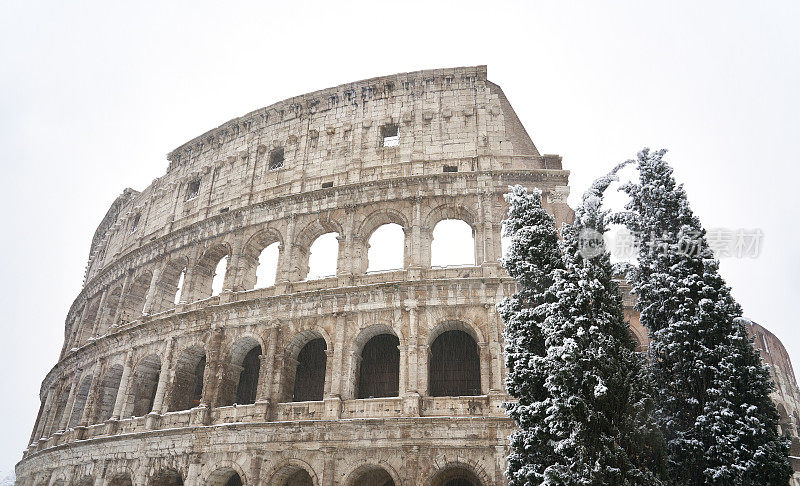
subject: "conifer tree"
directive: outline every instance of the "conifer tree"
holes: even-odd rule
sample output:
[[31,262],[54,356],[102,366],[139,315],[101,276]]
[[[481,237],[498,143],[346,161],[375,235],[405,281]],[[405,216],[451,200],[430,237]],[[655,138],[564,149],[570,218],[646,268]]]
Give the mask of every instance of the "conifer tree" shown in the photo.
[[635,352],[635,343],[623,314],[622,300],[609,256],[603,244],[607,211],[601,210],[604,192],[616,176],[616,170],[594,183],[577,209],[575,224],[563,226],[561,247],[564,266],[554,272],[554,281],[549,292],[555,299],[546,305],[546,316],[542,328],[547,353],[541,363],[544,369],[547,411],[545,422],[549,430],[551,443],[542,446],[555,448],[555,462],[546,466],[543,485],[659,485],[665,477],[664,443],[653,416],[652,385],[647,375],[644,358]]
[[546,465],[555,462],[555,453],[549,445],[549,433],[545,419],[547,412],[545,405],[545,377],[540,361],[544,359],[545,345],[541,327],[544,317],[542,305],[548,298],[546,294],[553,281],[554,271],[563,266],[558,247],[558,236],[552,216],[543,209],[540,190],[529,192],[517,184],[505,197],[509,205],[508,217],[505,221],[505,236],[511,236],[511,243],[501,263],[518,284],[516,293],[499,303],[498,310],[505,324],[504,336],[506,345],[505,353],[506,365],[509,371],[506,382],[507,390],[518,401],[507,404],[507,411],[518,427],[511,436],[511,452],[508,458],[507,475],[512,486],[540,484]]
[[651,331],[651,368],[656,390],[658,420],[667,444],[669,474],[676,485],[787,485],[791,473],[788,457],[788,442],[777,433],[778,414],[769,394],[773,388],[768,371],[762,364],[740,317],[742,312],[719,273],[719,265],[707,243],[704,229],[691,210],[683,187],[675,183],[670,166],[663,160],[664,151],[650,152],[647,148],[638,154],[639,181],[626,184],[621,188],[632,198],[618,219],[639,237],[638,263],[630,277],[642,323]]
[[[518,281],[519,292],[502,303],[500,310],[506,324],[507,359],[510,371],[507,383],[509,393],[520,401],[507,407],[519,427],[512,436],[512,450],[507,473],[513,485],[658,485],[663,477],[663,442],[651,415],[650,384],[643,370],[643,358],[634,352],[634,343],[622,313],[622,303],[609,258],[602,245],[605,212],[600,210],[603,194],[614,174],[595,183],[576,212],[576,224],[564,227],[562,244],[557,244],[553,221],[542,208],[539,194],[528,195],[518,186],[507,197],[511,206],[506,226],[513,243],[503,264]],[[583,246],[588,241],[600,246]]]

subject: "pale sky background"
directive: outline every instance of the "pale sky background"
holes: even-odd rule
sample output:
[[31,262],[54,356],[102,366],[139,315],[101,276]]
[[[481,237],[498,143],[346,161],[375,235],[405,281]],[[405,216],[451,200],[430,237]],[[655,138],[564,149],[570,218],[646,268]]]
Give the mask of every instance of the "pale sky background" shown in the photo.
[[677,179],[685,183],[693,208],[706,227],[760,228],[765,236],[759,258],[722,260],[722,272],[748,315],[774,332],[800,364],[800,335],[796,328],[800,286],[798,177],[800,161],[800,2],[377,2],[287,2],[283,4],[223,2],[52,2],[4,0],[0,17],[0,121],[3,278],[0,282],[0,306],[4,311],[0,349],[2,411],[0,423],[0,475],[10,470],[26,446],[38,408],[39,384],[59,356],[66,312],[79,291],[93,233],[112,201],[127,187],[141,190],[167,169],[166,152],[232,118],[294,95],[370,77],[420,69],[487,64],[489,79],[501,85],[541,153],[561,153],[565,169],[571,170],[572,206],[590,181],[645,146],[668,148]]

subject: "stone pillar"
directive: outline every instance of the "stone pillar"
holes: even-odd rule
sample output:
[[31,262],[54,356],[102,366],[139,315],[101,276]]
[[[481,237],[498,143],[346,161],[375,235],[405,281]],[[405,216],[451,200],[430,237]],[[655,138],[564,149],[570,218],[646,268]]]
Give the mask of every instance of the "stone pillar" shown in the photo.
[[129,289],[132,279],[132,272],[127,272],[123,281],[122,287],[118,302],[112,319],[109,326],[113,326],[119,324],[123,318],[130,317],[128,316],[122,316],[126,300],[128,296]]
[[53,398],[56,393],[54,389],[48,391],[37,428],[36,432],[32,441],[33,442],[37,441],[44,437],[54,398]]
[[343,382],[347,378],[343,376],[344,342],[344,333],[347,326],[347,317],[345,313],[339,313],[336,318],[336,333],[334,337],[333,349],[333,353],[329,354],[329,358],[326,364],[326,371],[330,368],[330,380],[329,397],[336,397],[341,398],[342,394]]
[[80,384],[80,381],[76,381],[71,387],[70,392],[67,403],[65,407],[64,413],[61,418],[60,424],[58,424],[58,430],[63,431],[67,429],[69,424],[69,421],[73,412],[73,409],[76,398],[77,390]]
[[271,398],[273,402],[277,401],[271,395],[272,388],[271,383],[275,375],[274,369],[277,335],[277,328],[273,327],[269,329],[266,344],[267,348],[266,353],[261,355],[261,361],[259,371],[258,389],[256,399],[257,402],[269,401]]
[[295,264],[294,259],[295,248],[294,239],[295,217],[291,214],[286,223],[285,236],[285,240],[281,247],[281,254],[276,272],[276,284],[281,283],[285,284],[296,279],[293,269]]
[[110,420],[115,421],[120,419],[121,415],[124,411],[122,410],[127,400],[128,390],[131,381],[132,361],[132,353],[129,353],[124,365],[119,387],[111,419]]
[[400,358],[398,384],[398,395],[402,397],[407,393],[408,387],[408,351],[409,345],[401,344],[397,346]]
[[105,320],[105,302],[108,291],[108,287],[102,291],[100,299],[95,317],[95,321],[93,325],[90,338],[96,336],[99,331],[100,326],[101,322]]
[[89,391],[87,395],[86,404],[82,415],[79,422],[79,426],[85,427],[89,425],[93,420],[97,406],[98,394],[101,387],[105,372],[104,368],[105,368],[104,358],[98,358],[95,363],[92,380]]
[[150,284],[146,295],[142,313],[146,315],[150,314],[152,309],[155,298],[159,280],[163,268],[163,264],[154,269]]
[[491,355],[489,347],[489,343],[485,342],[478,343],[481,386],[480,393],[483,395],[487,395],[491,387],[492,380],[491,374],[492,376],[491,370],[492,364]]
[[225,278],[223,284],[223,292],[240,291],[244,289],[242,282],[242,270],[240,267],[243,260],[242,254],[244,243],[242,236],[237,236],[233,242],[230,256],[227,267]]
[[171,380],[171,376],[174,371],[173,357],[174,353],[176,339],[172,338],[169,342],[164,357],[161,369],[159,373],[159,378],[155,395],[152,408],[152,413],[161,415],[164,411],[164,401],[166,394],[167,385]]

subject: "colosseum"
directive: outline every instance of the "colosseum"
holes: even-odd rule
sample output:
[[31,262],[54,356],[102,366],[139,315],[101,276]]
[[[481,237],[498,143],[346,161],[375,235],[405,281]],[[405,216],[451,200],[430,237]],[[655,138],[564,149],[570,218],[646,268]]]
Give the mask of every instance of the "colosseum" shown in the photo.
[[[545,205],[559,223],[570,220],[568,175],[559,156],[540,154],[499,86],[487,81],[485,65],[399,74],[360,81],[291,98],[224,123],[170,152],[166,173],[140,192],[127,188],[110,207],[92,239],[84,285],[67,314],[61,357],[40,385],[41,404],[29,445],[17,467],[17,484],[26,486],[305,485],[385,485],[486,486],[503,484],[507,438],[514,425],[503,413],[505,395],[502,324],[493,306],[516,285],[501,269],[501,224],[506,208],[502,195],[512,183],[541,188]],[[782,428],[798,437],[800,395],[786,351],[773,334],[753,323],[752,332],[775,377]],[[466,228],[473,256],[462,265],[438,266],[431,256],[436,226],[454,220]],[[373,233],[386,226],[397,229],[397,268],[372,269],[369,258]],[[335,275],[310,273],[314,243],[325,239],[334,242]],[[627,297],[632,329],[643,346],[647,338]]]

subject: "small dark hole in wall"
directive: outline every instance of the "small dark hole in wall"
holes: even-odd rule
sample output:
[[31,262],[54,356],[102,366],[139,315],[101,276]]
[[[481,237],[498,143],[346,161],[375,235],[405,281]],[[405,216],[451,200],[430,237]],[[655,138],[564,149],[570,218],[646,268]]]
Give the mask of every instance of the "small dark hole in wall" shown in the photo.
[[329,182],[323,182],[322,184],[322,188],[329,188],[333,187],[333,182],[331,181],[327,181]]
[[399,126],[396,124],[388,124],[390,125],[385,125],[380,128],[381,141],[380,144],[383,147],[394,147],[399,145]]
[[229,211],[229,208],[227,207],[220,209],[220,213],[225,213]]
[[186,199],[189,200],[194,198],[199,195],[200,183],[202,181],[198,178],[189,182],[187,188],[187,194]]
[[447,173],[448,172],[458,172],[458,167],[454,165],[444,165],[443,168],[443,172]]
[[269,155],[269,170],[272,170],[282,168],[284,165],[284,147],[280,147],[272,150]]

